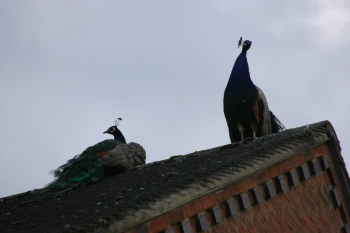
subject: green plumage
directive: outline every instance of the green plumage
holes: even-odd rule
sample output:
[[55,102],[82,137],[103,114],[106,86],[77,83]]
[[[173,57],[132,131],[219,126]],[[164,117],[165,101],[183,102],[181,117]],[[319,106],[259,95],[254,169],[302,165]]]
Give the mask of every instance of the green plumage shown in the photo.
[[87,184],[94,183],[105,178],[104,167],[100,164],[99,160],[98,153],[105,152],[109,151],[113,149],[119,144],[124,144],[118,141],[109,139],[98,143],[96,145],[89,147],[80,154],[71,159],[67,161],[67,163],[61,166],[57,169],[51,172],[54,174],[55,180],[48,184],[47,187],[52,191],[59,191],[79,187],[83,186]]

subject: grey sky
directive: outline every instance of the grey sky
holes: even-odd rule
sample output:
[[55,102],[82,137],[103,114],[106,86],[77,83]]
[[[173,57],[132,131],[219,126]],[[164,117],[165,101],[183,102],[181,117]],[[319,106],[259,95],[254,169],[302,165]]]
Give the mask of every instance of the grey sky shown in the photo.
[[328,119],[335,128],[343,150],[342,154],[349,165],[350,107],[350,1],[342,1],[181,1],[4,1],[0,2],[0,157],[0,197],[43,187],[54,178],[48,173],[89,146],[111,137],[102,133],[119,117],[124,118],[120,128],[127,140],[139,143],[146,149],[148,162],[166,159],[172,156],[210,148],[230,143],[222,105],[223,94],[234,62],[240,52],[236,45],[240,36],[253,42],[248,57],[252,81],[264,91],[271,109],[288,129]]

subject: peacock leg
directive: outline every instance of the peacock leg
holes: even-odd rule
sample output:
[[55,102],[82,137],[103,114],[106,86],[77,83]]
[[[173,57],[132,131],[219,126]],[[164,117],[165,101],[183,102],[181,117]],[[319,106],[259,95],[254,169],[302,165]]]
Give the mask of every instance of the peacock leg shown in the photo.
[[245,140],[244,139],[244,128],[241,122],[239,121],[237,121],[237,126],[239,131],[241,135],[241,141]]
[[253,133],[253,138],[256,138],[257,132],[257,123],[256,122],[252,122],[251,125],[251,126]]

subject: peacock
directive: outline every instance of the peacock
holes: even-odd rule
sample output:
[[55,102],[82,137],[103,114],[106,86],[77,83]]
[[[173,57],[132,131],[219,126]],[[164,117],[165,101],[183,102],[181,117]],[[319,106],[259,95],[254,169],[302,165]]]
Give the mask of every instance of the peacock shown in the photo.
[[[253,83],[250,77],[249,68],[246,55],[252,43],[250,40],[245,40],[242,47],[242,51],[237,58],[235,62],[228,82],[224,94],[223,104],[225,117],[227,122],[231,143],[242,141],[248,137],[258,137],[281,131],[285,129],[283,125],[269,109],[267,101],[265,96],[261,89]],[[242,37],[241,37],[238,44],[238,48],[242,42]]]
[[108,128],[104,133],[110,134],[114,136],[114,139],[108,139],[89,147],[80,154],[69,160],[64,164],[52,172],[55,178],[56,179],[46,186],[50,191],[57,192],[65,191],[67,190],[84,186],[88,184],[95,183],[109,176],[115,175],[135,166],[145,164],[146,156],[146,152],[142,146],[133,142],[127,144],[124,136],[117,126],[123,120],[119,118],[115,121],[115,125]]

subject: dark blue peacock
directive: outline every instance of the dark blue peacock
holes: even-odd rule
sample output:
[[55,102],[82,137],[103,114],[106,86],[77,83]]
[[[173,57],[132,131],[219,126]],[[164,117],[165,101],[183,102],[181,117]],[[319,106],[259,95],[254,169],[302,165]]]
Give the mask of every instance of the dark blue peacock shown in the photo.
[[[252,42],[248,40],[244,40],[242,48],[242,51],[237,58],[233,67],[224,95],[224,112],[228,127],[231,143],[241,141],[248,137],[258,137],[284,130],[285,128],[277,118],[269,109],[267,101],[262,90],[253,83],[250,77],[249,68],[247,60],[247,52],[251,46]],[[240,46],[242,42],[242,37],[237,45]]]
[[54,174],[55,180],[47,185],[48,189],[55,192],[63,191],[97,182],[109,176],[117,174],[137,165],[145,164],[146,157],[146,153],[142,146],[133,142],[127,144],[121,131],[117,127],[122,119],[118,118],[115,122],[115,126],[111,126],[104,132],[114,136],[114,140],[108,139],[98,143],[96,145],[89,147],[80,154],[69,160],[63,165],[52,172]]

